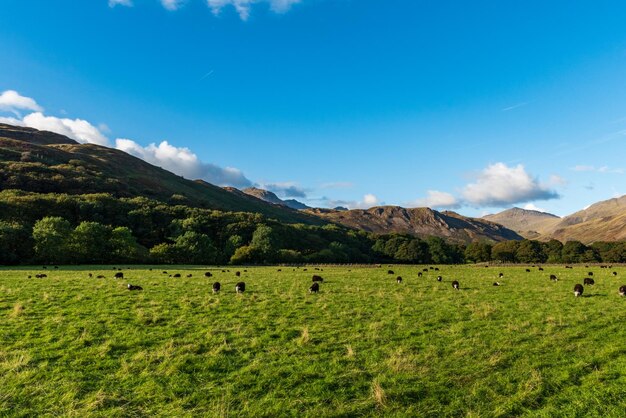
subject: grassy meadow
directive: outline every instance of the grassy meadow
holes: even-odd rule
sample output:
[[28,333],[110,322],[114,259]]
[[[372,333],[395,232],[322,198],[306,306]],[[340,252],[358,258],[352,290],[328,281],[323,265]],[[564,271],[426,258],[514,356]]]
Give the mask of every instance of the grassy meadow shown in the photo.
[[[544,266],[545,271],[524,267],[443,266],[417,277],[424,266],[339,267],[296,269],[289,267],[238,268],[206,268],[182,266],[124,268],[125,280],[114,279],[112,266],[91,266],[54,269],[0,268],[0,416],[105,416],[134,417],[163,416],[346,417],[355,416],[466,417],[559,416],[626,417],[626,299],[618,296],[617,288],[626,282],[626,268]],[[597,284],[585,287],[584,297],[574,298],[573,288],[590,270]],[[308,294],[313,273],[324,276],[320,294]],[[233,286],[242,279],[248,285],[245,294],[236,295]],[[222,282],[222,293],[213,295],[210,286],[215,280]],[[141,285],[144,291],[128,292],[126,283]],[[460,280],[461,291],[452,290],[451,280]],[[47,273],[48,278],[34,279],[36,273]],[[557,274],[559,282],[549,281],[549,274]],[[398,274],[404,278],[402,285],[395,282]],[[204,271],[211,271],[215,277],[205,278]],[[167,277],[178,272],[183,278]]]

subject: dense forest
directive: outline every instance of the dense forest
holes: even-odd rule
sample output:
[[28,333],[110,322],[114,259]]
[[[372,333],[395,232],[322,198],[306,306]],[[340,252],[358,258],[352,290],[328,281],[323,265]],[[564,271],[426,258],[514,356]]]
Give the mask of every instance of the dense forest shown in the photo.
[[257,214],[241,212],[226,212],[187,206],[184,197],[173,195],[168,203],[142,197],[130,198],[117,198],[107,194],[89,194],[77,195],[32,193],[14,190],[5,190],[0,193],[0,265],[19,264],[144,263],[227,264],[316,263],[373,263],[388,262],[414,264],[450,264],[484,262],[531,263],[626,262],[626,243],[598,243],[588,246],[576,241],[564,243],[557,241],[541,242],[530,240],[492,243],[451,244],[438,237],[419,238],[402,234],[375,235],[332,224],[322,225],[288,224]]

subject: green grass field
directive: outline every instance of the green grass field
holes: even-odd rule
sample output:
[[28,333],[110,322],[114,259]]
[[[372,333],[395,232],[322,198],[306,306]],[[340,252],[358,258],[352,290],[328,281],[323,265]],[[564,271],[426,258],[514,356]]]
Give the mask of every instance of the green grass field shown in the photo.
[[[626,268],[545,267],[545,271],[524,272],[526,267],[439,266],[441,272],[430,271],[419,279],[416,274],[424,267],[394,266],[395,275],[387,275],[388,268],[323,268],[322,272],[284,267],[246,268],[212,269],[173,266],[124,270],[124,280],[114,280],[111,267],[63,267],[58,270],[0,269],[0,416],[211,416],[315,416],[433,416],[465,416],[626,417],[626,299],[618,296],[617,288],[626,282]],[[594,271],[595,286],[585,286],[585,297],[574,298],[573,285],[582,282],[588,271]],[[312,274],[321,274],[325,280],[318,295],[308,294]],[[248,288],[243,295],[234,294],[235,270],[240,270]],[[210,285],[216,280],[222,282],[222,293],[213,296]],[[128,282],[144,286],[142,292],[129,292],[125,287]],[[160,273],[163,269],[184,276],[177,280]],[[42,280],[26,276],[44,272],[50,276]],[[452,290],[451,280],[460,280],[461,291]],[[203,278],[204,271],[213,271],[215,278]],[[554,273],[561,279],[555,283],[547,278]],[[397,275],[404,277],[401,286],[394,281]],[[434,280],[439,273],[445,281]]]

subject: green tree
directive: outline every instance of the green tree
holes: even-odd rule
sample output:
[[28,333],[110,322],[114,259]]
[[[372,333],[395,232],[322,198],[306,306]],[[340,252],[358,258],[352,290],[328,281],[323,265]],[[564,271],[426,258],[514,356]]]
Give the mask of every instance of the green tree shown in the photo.
[[515,253],[515,258],[518,262],[525,263],[541,263],[545,262],[547,258],[544,253],[541,245],[538,241],[530,240],[524,240],[520,242],[518,247]]
[[504,241],[495,244],[492,248],[492,259],[502,262],[509,263],[514,263],[516,260],[516,253],[518,248],[520,244],[519,241]]
[[481,262],[487,262],[491,260],[491,254],[492,246],[487,243],[476,242],[474,243],[470,243],[467,247],[464,254],[466,260],[476,263]]
[[111,260],[115,262],[133,262],[140,261],[146,257],[146,249],[140,246],[137,242],[130,229],[126,227],[116,227],[111,232],[111,236],[109,245],[111,253]]
[[414,239],[403,243],[399,246],[394,256],[396,261],[418,264],[430,263],[430,257],[428,245],[426,242],[418,239]]
[[250,245],[259,258],[257,261],[263,263],[270,263],[274,261],[278,248],[277,238],[272,227],[262,224],[257,227],[253,235]]
[[551,240],[543,244],[542,247],[545,256],[548,263],[562,263],[562,254],[563,244],[559,241],[555,239],[551,239]]
[[85,221],[80,223],[74,230],[71,235],[71,245],[70,243],[72,261],[76,263],[96,263],[101,264],[116,260],[111,257],[109,249],[109,241],[111,237],[111,229],[108,227],[97,222],[89,222]]
[[32,256],[33,244],[31,236],[31,232],[27,226],[17,223],[0,221],[0,265],[5,264],[16,264],[28,261]]
[[569,241],[564,244],[562,251],[562,258],[563,262],[568,263],[578,263],[583,262],[584,255],[587,250],[587,248],[584,244],[579,241]]
[[195,264],[215,264],[217,256],[217,251],[211,240],[207,235],[198,233],[193,231],[187,231],[176,239],[174,246],[175,245],[177,257],[179,262]]
[[150,256],[153,261],[157,263],[168,264],[173,264],[177,263],[179,258],[178,249],[172,244],[164,243],[160,243],[151,248],[149,252]]
[[34,242],[35,253],[37,260],[43,263],[54,263],[59,264],[69,261],[70,257],[70,241],[72,230],[69,222],[61,217],[45,217],[35,223],[32,234]]

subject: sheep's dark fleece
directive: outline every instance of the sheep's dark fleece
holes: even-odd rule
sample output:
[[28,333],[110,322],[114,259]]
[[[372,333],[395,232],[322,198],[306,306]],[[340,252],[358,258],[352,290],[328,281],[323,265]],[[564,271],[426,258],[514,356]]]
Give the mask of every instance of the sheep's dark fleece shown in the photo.
[[213,293],[219,293],[221,286],[220,282],[214,282],[212,286]]
[[398,282],[396,283],[401,283],[403,279],[402,278],[401,276],[398,276],[396,280]]
[[321,276],[317,275],[313,275],[312,277],[312,281],[315,282],[323,282],[324,279]]
[[318,293],[320,287],[318,282],[315,282],[310,286],[309,291],[311,293]]
[[208,277],[212,277],[213,276],[211,272],[206,272],[205,271],[204,276],[208,278]]
[[582,285],[580,284],[576,284],[574,288],[574,295],[577,297],[581,296],[583,293],[584,289]]
[[457,290],[459,290],[459,282],[455,280],[455,281],[452,282],[452,287]]
[[626,285],[623,285],[619,288],[619,292],[620,296],[626,296]]
[[243,293],[245,290],[245,283],[243,282],[238,282],[235,287],[236,293]]
[[122,272],[119,272],[115,273],[114,277],[117,279],[119,279],[124,278],[124,274]]
[[593,279],[589,278],[585,278],[584,280],[584,284],[587,285],[594,285],[595,283]]
[[128,284],[127,287],[129,291],[139,291],[144,289],[140,286],[136,285]]

